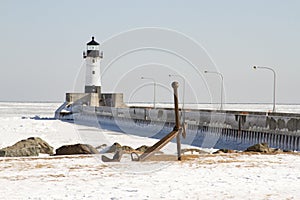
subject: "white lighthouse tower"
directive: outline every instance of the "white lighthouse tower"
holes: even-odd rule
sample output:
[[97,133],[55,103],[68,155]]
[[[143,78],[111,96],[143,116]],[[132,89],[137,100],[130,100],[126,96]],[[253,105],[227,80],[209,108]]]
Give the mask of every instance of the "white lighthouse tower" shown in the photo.
[[101,82],[100,65],[100,61],[103,57],[103,53],[99,51],[99,43],[94,40],[93,36],[91,41],[87,43],[87,51],[83,53],[83,58],[85,59],[86,67],[85,91],[85,93],[98,93],[99,97],[101,96]]
[[[116,107],[114,108],[121,107],[126,107],[123,101],[123,93],[101,93],[101,81],[100,66],[100,62],[103,57],[103,53],[99,51],[100,47],[99,43],[94,40],[94,37],[92,37],[92,40],[86,44],[87,46],[87,50],[83,52],[83,57],[85,60],[86,69],[85,82],[85,86],[84,93],[66,93],[66,97],[65,101],[55,112],[55,118],[60,119],[73,119],[73,108],[76,108],[77,105],[84,106],[97,107],[101,106]],[[77,108],[76,112],[79,110]]]

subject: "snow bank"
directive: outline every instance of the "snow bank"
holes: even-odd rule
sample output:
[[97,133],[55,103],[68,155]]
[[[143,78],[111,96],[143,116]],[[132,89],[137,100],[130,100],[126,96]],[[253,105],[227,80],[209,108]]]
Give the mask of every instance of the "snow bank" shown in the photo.
[[[224,155],[202,155],[199,159],[180,162],[175,161],[161,162],[131,162],[128,154],[118,163],[102,163],[99,155],[93,156],[89,155],[63,156],[52,157],[46,156],[26,158],[0,158],[0,182],[1,186],[0,199],[300,199],[300,156],[289,154],[267,155],[250,155],[228,154]],[[22,119],[22,115],[27,112],[23,108],[23,114],[16,114],[16,116],[0,115],[0,148],[11,145],[20,140],[33,136],[40,137],[56,148],[66,144],[87,143],[97,146],[105,143],[109,145],[116,142],[136,148],[142,145],[151,145],[155,143],[155,139],[145,138],[99,129],[75,125],[55,120],[46,120]],[[176,154],[176,144],[170,144],[161,150],[169,154]],[[45,113],[44,117],[51,117]]]

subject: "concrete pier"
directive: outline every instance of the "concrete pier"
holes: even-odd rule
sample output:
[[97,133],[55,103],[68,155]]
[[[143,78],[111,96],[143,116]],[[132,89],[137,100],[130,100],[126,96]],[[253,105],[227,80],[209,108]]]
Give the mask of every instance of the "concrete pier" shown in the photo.
[[[201,110],[185,110],[185,121],[187,124],[187,139],[183,140],[182,143],[188,142],[196,146],[220,148],[228,148],[233,147],[242,150],[253,144],[264,142],[268,143],[270,147],[279,149],[300,151],[300,114],[282,113],[249,112],[241,111],[223,111]],[[78,119],[85,121],[91,116],[96,116],[100,126],[105,122],[113,124],[116,126],[126,126],[133,127],[138,130],[137,134],[141,133],[143,127],[147,127],[156,126],[161,127],[162,131],[169,131],[171,127],[175,125],[174,109],[158,108],[157,109],[142,107],[119,108],[102,106],[103,107],[80,106],[80,108],[77,106],[75,111],[70,112],[69,115],[58,115],[60,119],[67,119],[72,117],[75,112]],[[161,133],[157,133],[155,137],[159,138]],[[130,130],[127,128],[123,129],[119,127],[120,130]]]

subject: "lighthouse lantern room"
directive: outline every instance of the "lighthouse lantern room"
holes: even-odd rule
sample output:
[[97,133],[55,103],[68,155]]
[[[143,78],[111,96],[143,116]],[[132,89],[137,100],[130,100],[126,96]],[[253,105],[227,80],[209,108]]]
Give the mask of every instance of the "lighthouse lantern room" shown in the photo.
[[94,40],[93,36],[91,41],[87,43],[87,51],[83,53],[83,57],[85,60],[86,70],[85,89],[85,93],[98,93],[100,98],[101,92],[101,83],[100,64],[100,60],[101,60],[103,56],[102,51],[100,54],[99,49],[99,43]]

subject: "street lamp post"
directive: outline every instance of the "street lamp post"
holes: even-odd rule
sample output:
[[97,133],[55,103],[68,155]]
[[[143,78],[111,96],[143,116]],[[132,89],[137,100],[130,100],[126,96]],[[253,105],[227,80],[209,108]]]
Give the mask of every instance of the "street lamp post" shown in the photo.
[[273,72],[273,112],[275,112],[276,108],[275,110],[276,100],[276,74],[275,70],[269,67],[253,66],[253,69],[264,69],[269,70]]
[[221,78],[221,103],[220,110],[223,110],[223,89],[224,79],[222,74],[218,72],[214,71],[204,71],[204,73],[211,73],[219,75]]
[[148,80],[152,80],[153,82],[154,89],[153,98],[153,107],[156,108],[156,80],[153,78],[145,77],[141,77],[141,79]]

